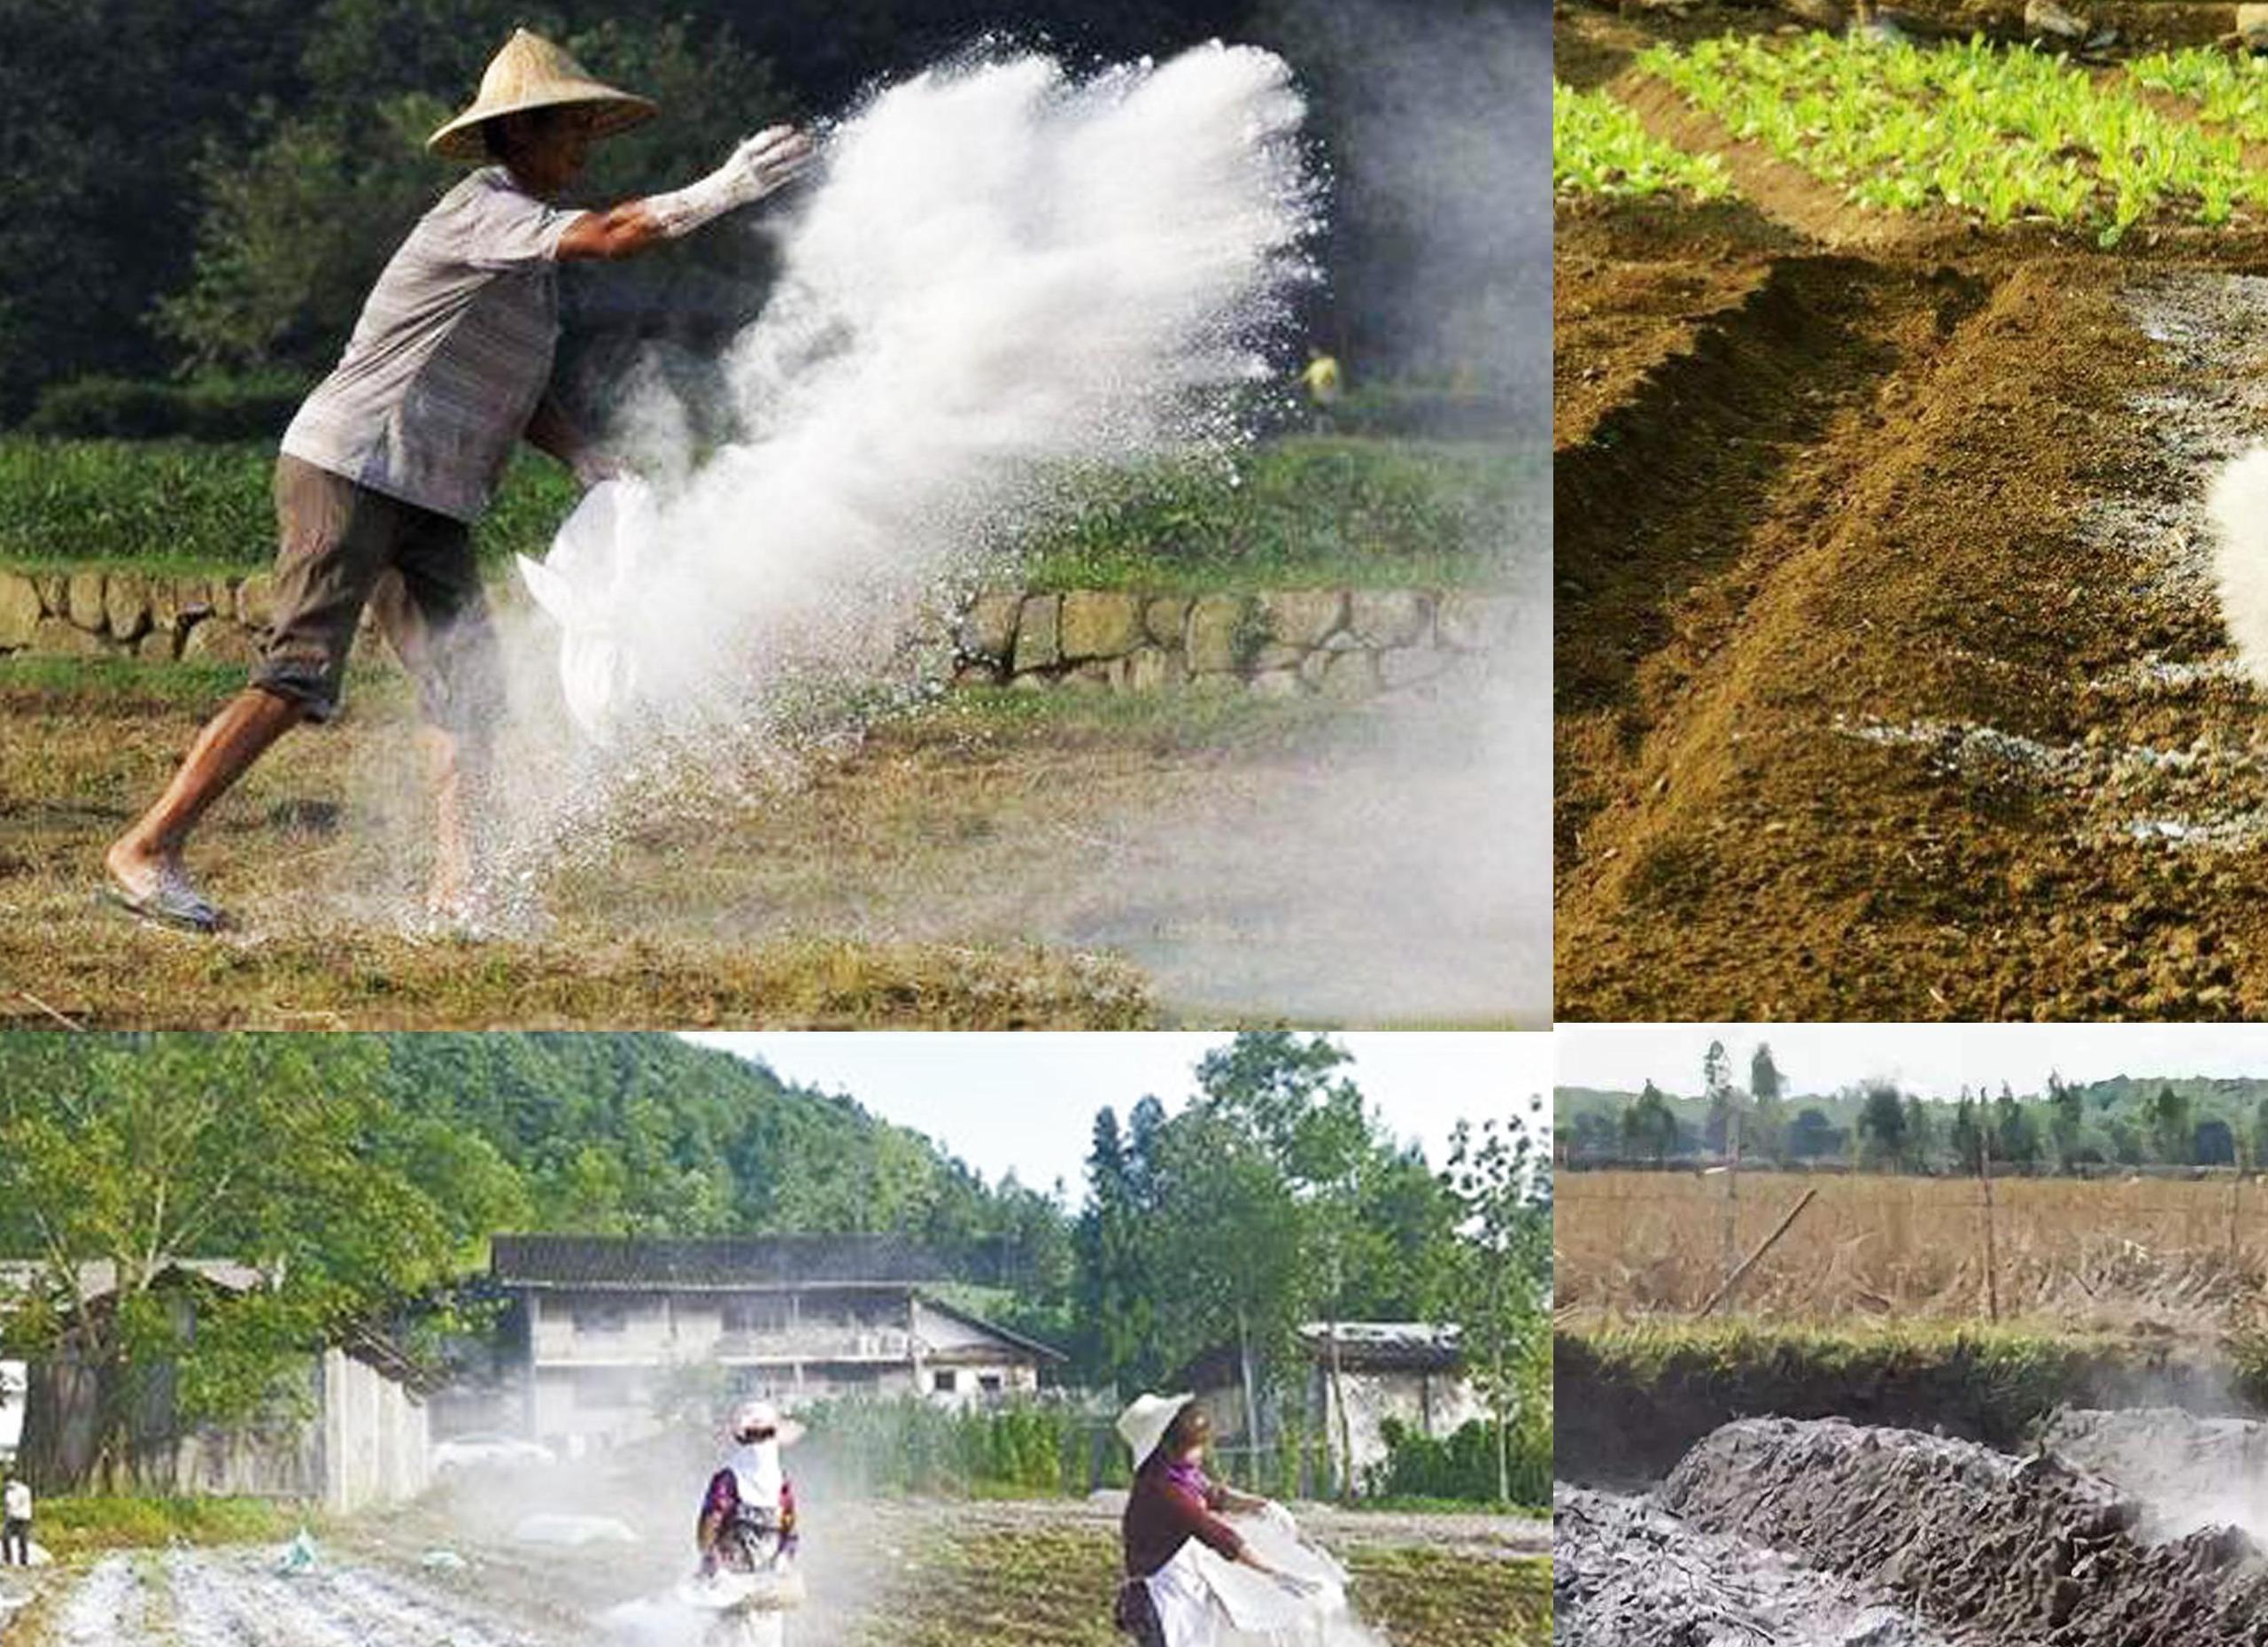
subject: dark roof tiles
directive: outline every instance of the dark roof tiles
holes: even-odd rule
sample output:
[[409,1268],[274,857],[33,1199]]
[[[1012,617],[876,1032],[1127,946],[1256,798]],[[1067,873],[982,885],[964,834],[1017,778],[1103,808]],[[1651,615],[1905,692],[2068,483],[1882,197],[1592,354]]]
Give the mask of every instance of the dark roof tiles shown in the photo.
[[931,1252],[892,1236],[789,1235],[700,1240],[499,1234],[492,1241],[492,1274],[506,1287],[724,1289],[801,1285],[924,1285],[945,1280],[945,1268]]

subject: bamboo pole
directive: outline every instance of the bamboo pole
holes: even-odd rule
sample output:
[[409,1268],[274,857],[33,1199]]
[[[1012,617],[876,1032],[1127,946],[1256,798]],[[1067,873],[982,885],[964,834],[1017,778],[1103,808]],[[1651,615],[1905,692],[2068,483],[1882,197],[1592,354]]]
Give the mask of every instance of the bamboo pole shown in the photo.
[[1807,1188],[1775,1228],[1707,1301],[1698,1313],[1705,1317],[1714,1312],[1720,1303],[1726,1300],[1748,1272],[1787,1232],[1817,1195],[1818,1190],[1815,1187]]
[[1985,1277],[1989,1320],[1996,1324],[2001,1318],[1998,1295],[1994,1201],[1991,1171],[1991,1141],[1989,1130],[1981,1130],[1978,1162],[1983,1196]]

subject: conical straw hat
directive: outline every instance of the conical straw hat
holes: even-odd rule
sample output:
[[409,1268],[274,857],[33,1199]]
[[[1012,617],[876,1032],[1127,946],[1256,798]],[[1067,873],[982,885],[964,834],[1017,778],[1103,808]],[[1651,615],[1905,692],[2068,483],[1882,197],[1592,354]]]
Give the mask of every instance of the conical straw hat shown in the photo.
[[652,101],[596,81],[564,49],[523,28],[517,29],[488,66],[473,104],[432,135],[427,144],[434,152],[452,159],[478,160],[488,158],[480,124],[499,116],[555,105],[581,104],[594,104],[591,131],[593,137],[610,135],[646,120],[658,111]]

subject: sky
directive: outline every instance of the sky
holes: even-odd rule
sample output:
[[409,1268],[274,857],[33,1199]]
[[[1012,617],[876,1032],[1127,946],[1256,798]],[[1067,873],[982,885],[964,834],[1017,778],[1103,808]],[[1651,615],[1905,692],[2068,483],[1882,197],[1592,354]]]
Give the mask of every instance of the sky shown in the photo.
[[1692,1094],[1699,1090],[1702,1056],[1713,1038],[1725,1040],[1738,1082],[1746,1085],[1750,1057],[1759,1040],[1770,1043],[1775,1062],[1799,1093],[1823,1093],[1869,1079],[1887,1079],[1929,1096],[1954,1096],[1963,1084],[1996,1089],[2004,1079],[2020,1093],[2041,1091],[2050,1070],[2079,1083],[2117,1076],[2268,1076],[2268,1025],[1560,1025],[1555,1032],[1559,1084],[1635,1091],[1649,1078],[1667,1091]]
[[[1207,1032],[793,1032],[775,1033],[701,1032],[685,1038],[762,1060],[786,1080],[849,1095],[874,1113],[923,1132],[994,1182],[1012,1169],[1023,1184],[1047,1190],[1061,1179],[1073,1204],[1079,1202],[1095,1113],[1107,1104],[1124,1115],[1144,1095],[1157,1095],[1171,1112],[1182,1108],[1194,1086],[1193,1067],[1205,1051],[1232,1038]],[[1499,1113],[1524,1112],[1528,1097],[1547,1094],[1552,1081],[1551,1036],[1540,1033],[1393,1032],[1334,1036],[1356,1059],[1347,1071],[1394,1135],[1422,1143],[1430,1164],[1444,1164],[1451,1127],[1459,1118],[1481,1119],[1492,1094]]]

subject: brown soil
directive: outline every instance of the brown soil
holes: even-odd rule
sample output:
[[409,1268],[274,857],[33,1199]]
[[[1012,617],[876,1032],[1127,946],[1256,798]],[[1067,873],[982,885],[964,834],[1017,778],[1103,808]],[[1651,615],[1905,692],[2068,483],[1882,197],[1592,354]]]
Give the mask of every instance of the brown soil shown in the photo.
[[[1557,986],[1560,1016],[1573,1019],[2239,1017],[2268,1011],[2268,940],[2255,815],[2268,807],[2256,698],[2234,676],[2202,563],[2197,500],[2212,464],[2268,430],[2249,389],[2260,291],[2233,273],[2257,255],[2255,238],[2164,233],[2113,255],[2026,238],[1856,236],[1773,181],[1738,213],[1668,207],[1561,213],[1556,264],[1555,653]],[[1597,39],[1597,12],[1563,12],[1560,38]]]

